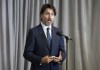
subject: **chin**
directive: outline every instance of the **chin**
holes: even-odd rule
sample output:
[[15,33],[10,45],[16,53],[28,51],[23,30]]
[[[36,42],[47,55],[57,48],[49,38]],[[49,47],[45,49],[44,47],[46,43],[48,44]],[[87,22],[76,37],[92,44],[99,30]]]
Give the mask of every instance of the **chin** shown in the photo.
[[50,26],[51,24],[52,23],[48,23],[47,26]]
[[51,22],[47,23],[46,22],[46,26],[49,26],[53,23]]
[[46,26],[50,26],[52,24],[46,24]]

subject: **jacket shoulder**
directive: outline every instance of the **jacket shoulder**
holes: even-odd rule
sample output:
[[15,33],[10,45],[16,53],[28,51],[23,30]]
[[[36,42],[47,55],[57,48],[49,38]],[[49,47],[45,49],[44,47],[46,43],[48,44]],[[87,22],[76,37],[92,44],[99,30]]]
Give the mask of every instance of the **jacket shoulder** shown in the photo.
[[57,32],[62,32],[62,30],[60,28],[53,26],[53,29]]
[[38,25],[34,27],[29,29],[29,31],[35,32],[36,31],[40,28],[40,25]]

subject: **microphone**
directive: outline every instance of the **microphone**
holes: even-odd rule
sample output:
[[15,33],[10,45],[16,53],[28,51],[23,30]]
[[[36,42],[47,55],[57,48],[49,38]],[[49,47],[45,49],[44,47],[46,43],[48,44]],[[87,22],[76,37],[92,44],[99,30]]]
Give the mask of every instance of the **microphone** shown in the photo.
[[67,40],[71,40],[73,39],[69,37],[58,31],[55,33],[60,36],[64,36]]

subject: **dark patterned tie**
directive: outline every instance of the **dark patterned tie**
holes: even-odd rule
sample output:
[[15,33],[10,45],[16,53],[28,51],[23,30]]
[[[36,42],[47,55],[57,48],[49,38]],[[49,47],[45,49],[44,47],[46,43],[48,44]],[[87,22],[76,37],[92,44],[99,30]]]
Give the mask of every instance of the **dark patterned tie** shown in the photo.
[[47,38],[49,46],[50,46],[51,39],[49,31],[50,28],[47,28]]

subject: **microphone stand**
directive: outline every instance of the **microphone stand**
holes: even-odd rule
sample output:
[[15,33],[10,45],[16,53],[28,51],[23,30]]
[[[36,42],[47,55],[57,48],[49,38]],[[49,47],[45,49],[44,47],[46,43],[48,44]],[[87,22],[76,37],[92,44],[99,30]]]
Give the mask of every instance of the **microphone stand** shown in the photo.
[[75,47],[75,43],[73,39],[72,38],[68,38],[66,35],[62,35],[65,37],[66,41],[66,50],[67,54],[66,63],[66,70],[68,70],[68,47],[69,45],[68,46],[70,39],[73,43],[74,47]]
[[66,70],[68,69],[68,38],[65,36],[64,36],[66,40],[66,50],[67,54],[66,61]]
[[68,41],[71,40],[73,41],[73,39],[69,37],[58,31],[57,33],[60,37],[61,36],[65,37],[66,41],[66,50],[67,54],[66,63],[66,70],[68,69]]
[[66,70],[68,69],[68,41],[73,39],[70,39],[66,36],[64,36],[66,40],[66,50],[67,54],[66,63]]

